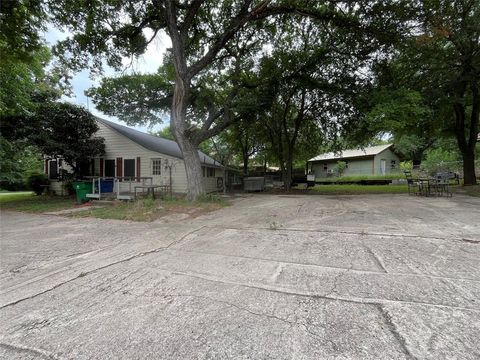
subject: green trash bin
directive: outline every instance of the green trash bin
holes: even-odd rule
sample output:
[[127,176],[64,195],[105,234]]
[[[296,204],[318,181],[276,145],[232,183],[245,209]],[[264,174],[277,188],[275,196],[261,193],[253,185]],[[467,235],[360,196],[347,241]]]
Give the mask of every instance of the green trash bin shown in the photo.
[[76,194],[77,201],[79,204],[87,202],[89,200],[86,195],[92,193],[92,184],[91,182],[83,181],[78,181],[73,184]]

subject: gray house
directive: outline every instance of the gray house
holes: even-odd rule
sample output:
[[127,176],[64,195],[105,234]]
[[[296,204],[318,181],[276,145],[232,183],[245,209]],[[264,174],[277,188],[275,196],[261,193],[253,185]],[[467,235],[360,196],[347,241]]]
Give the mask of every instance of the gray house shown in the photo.
[[307,172],[315,174],[316,179],[334,175],[337,162],[342,161],[346,163],[346,168],[343,175],[384,175],[393,172],[399,172],[399,157],[393,152],[392,148],[393,144],[388,144],[384,145],[374,146],[362,149],[346,150],[339,152],[333,152],[321,154],[307,161]]

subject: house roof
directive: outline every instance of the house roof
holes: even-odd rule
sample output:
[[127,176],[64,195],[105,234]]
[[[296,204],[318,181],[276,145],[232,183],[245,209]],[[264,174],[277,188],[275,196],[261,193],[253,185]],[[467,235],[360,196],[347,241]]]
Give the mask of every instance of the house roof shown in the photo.
[[[167,155],[181,159],[184,159],[179,145],[175,141],[152,135],[109,121],[97,117],[97,121],[119,133],[141,146],[149,150]],[[217,161],[200,151],[198,151],[201,163],[206,165],[221,166],[220,162]]]
[[393,146],[393,144],[387,144],[385,145],[381,145],[369,147],[362,149],[354,149],[346,150],[338,152],[332,152],[321,154],[307,161],[313,161],[338,160],[346,158],[352,158],[370,156],[374,156]]

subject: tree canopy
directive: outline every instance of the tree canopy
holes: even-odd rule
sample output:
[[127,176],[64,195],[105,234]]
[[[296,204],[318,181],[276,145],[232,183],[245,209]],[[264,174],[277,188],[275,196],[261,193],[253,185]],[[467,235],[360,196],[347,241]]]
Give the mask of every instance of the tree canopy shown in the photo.
[[[318,26],[323,26],[327,29],[344,29],[355,35],[355,41],[362,42],[366,47],[378,49],[392,37],[393,22],[398,26],[403,23],[395,18],[396,12],[392,10],[393,1],[360,1],[345,5],[334,1],[282,0],[234,0],[224,1],[196,0],[179,2],[173,0],[155,1],[105,2],[86,3],[65,1],[49,1],[49,10],[56,25],[66,27],[72,35],[57,46],[56,51],[72,68],[78,69],[88,67],[98,71],[104,63],[117,68],[121,67],[123,57],[136,56],[143,53],[159,32],[164,31],[170,37],[172,45],[166,62],[173,70],[171,79],[166,78],[149,83],[151,77],[143,79],[133,93],[146,96],[134,96],[134,101],[139,105],[133,113],[143,116],[136,121],[149,121],[158,116],[158,109],[169,102],[171,128],[182,151],[186,168],[190,199],[194,198],[205,191],[201,173],[200,161],[196,149],[201,142],[218,134],[237,120],[233,108],[236,99],[246,85],[242,73],[246,66],[256,66],[255,58],[268,46],[266,40],[276,35],[277,26],[276,19],[290,19],[290,24],[279,25],[287,28],[300,18],[309,18]],[[115,79],[112,85],[130,87],[140,78]],[[115,112],[133,120],[121,105]],[[98,96],[106,94],[104,85]],[[169,90],[162,87],[172,81]]]

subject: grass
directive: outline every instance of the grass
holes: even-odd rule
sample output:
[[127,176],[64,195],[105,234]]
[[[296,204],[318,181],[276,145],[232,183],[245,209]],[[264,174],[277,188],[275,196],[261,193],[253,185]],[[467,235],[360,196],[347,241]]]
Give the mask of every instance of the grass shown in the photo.
[[[164,216],[176,213],[188,214],[189,217],[195,217],[205,213],[219,209],[229,204],[225,199],[215,194],[210,194],[202,197],[197,202],[189,202],[183,197],[161,200],[155,200],[149,198],[133,202],[117,202],[112,206],[101,208],[87,208],[83,211],[76,212],[68,215],[74,217],[93,217],[105,219],[134,220],[132,221],[152,221]],[[37,213],[51,212],[73,208],[76,204],[75,199],[70,197],[50,196],[43,195],[37,196],[30,192],[10,192],[10,193],[0,193],[0,209]]]
[[161,200],[155,200],[148,198],[132,202],[115,202],[113,206],[109,206],[102,208],[94,208],[83,211],[70,214],[71,217],[92,217],[104,219],[112,219],[150,222],[168,215],[177,214],[186,214],[190,217],[196,217],[201,215],[221,208],[230,205],[225,199],[216,195],[207,195],[194,202],[190,202],[181,197]]
[[480,185],[474,185],[470,186],[459,186],[455,187],[454,191],[458,193],[462,193],[471,196],[476,197],[480,197]]
[[390,173],[386,175],[349,175],[338,177],[315,178],[315,182],[330,182],[334,183],[351,182],[355,182],[363,180],[390,180],[405,179],[405,175],[402,173]]
[[309,192],[312,193],[330,195],[349,195],[372,194],[393,194],[408,193],[408,189],[407,185],[353,185],[350,184],[346,185],[317,185],[311,188],[310,188]]
[[53,211],[57,211],[70,208],[75,205],[75,200],[70,197],[48,196],[45,195],[37,196],[30,192],[12,192],[10,193],[2,193],[0,196],[0,205],[1,209],[27,212],[38,213]]

